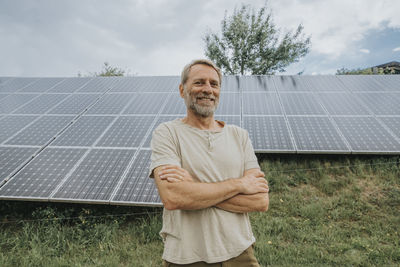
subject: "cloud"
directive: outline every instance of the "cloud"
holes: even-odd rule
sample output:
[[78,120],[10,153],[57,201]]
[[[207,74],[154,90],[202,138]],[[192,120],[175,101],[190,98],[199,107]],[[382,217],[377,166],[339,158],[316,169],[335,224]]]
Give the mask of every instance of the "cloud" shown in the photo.
[[359,49],[359,51],[363,53],[368,54],[370,53],[370,50],[368,49]]
[[400,51],[400,47],[397,47],[393,49],[393,52],[399,52]]

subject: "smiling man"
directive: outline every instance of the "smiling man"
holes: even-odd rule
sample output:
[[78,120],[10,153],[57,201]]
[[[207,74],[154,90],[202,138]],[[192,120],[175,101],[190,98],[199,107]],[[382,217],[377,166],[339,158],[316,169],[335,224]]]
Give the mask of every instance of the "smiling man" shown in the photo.
[[195,60],[184,67],[179,88],[180,94],[184,100],[187,108],[187,117],[161,124],[153,133],[152,144],[152,162],[150,168],[150,177],[155,178],[159,193],[164,206],[162,229],[160,233],[164,241],[163,266],[259,266],[253,252],[252,245],[255,241],[247,212],[258,211],[267,211],[269,202],[267,183],[260,169],[247,132],[239,127],[215,120],[214,114],[219,102],[222,75],[218,67],[208,60]]

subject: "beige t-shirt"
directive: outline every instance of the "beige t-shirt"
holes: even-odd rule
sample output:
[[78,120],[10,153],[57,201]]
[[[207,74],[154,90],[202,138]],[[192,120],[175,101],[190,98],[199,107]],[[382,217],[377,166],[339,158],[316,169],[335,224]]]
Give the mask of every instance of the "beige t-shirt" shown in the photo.
[[[167,164],[177,165],[187,170],[193,177],[201,182],[216,182],[225,180],[229,178],[241,178],[245,170],[259,167],[254,151],[246,131],[234,125],[224,125],[221,131],[214,131],[202,130],[189,126],[178,119],[160,125],[154,130],[151,145],[152,151],[150,171],[150,177],[153,177],[153,171],[156,167]],[[163,226],[160,233],[164,242],[164,248],[163,259],[176,264],[185,264],[201,261],[210,263],[224,261],[239,255],[252,244],[255,240],[247,213],[233,213],[214,207],[197,210],[170,210],[164,209],[163,216]]]

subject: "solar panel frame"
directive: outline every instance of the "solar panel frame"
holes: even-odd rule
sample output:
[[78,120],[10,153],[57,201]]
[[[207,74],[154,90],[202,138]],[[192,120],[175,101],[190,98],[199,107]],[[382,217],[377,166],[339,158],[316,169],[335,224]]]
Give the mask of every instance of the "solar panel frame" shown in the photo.
[[25,147],[14,147],[0,146],[0,188],[6,180],[7,180],[31,158],[38,152],[39,148]]

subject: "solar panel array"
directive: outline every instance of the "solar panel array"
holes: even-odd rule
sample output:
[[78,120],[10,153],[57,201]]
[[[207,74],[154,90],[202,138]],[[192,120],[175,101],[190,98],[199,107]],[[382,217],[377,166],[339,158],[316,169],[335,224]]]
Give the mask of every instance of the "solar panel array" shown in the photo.
[[[150,147],[151,133],[160,123],[183,117],[187,110],[178,93],[179,76],[159,77],[27,78],[0,77],[0,199],[50,201],[157,206],[161,204],[153,179],[147,178],[151,152]],[[235,124],[247,129],[256,152],[267,153],[355,153],[400,154],[400,76],[393,75],[377,76],[224,76],[219,107],[215,117],[229,124]]]

